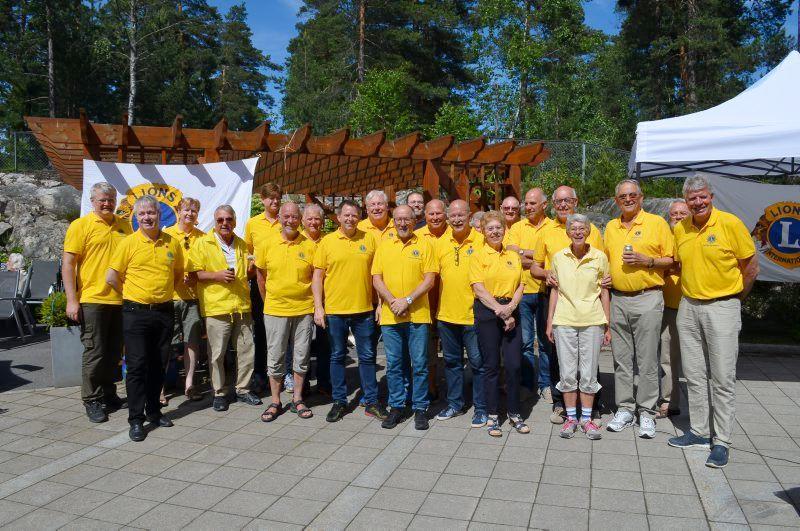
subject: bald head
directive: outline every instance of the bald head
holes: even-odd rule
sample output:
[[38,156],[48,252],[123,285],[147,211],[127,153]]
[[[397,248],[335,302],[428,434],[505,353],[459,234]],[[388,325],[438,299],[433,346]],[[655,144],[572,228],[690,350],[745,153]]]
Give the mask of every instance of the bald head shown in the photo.
[[466,201],[458,199],[453,201],[452,201],[447,209],[447,216],[448,222],[452,229],[455,236],[458,237],[469,232],[470,228],[469,221],[469,207]]
[[525,212],[526,216],[530,222],[536,225],[544,218],[547,205],[547,198],[542,189],[540,188],[532,188],[525,193]]
[[439,236],[446,228],[445,205],[441,200],[433,199],[426,204],[424,212],[426,223],[430,231]]
[[286,202],[280,206],[278,217],[282,227],[282,234],[289,239],[294,239],[297,235],[301,220],[301,215],[299,207],[295,202]]
[[501,208],[506,225],[507,228],[519,220],[520,203],[516,197],[508,196],[501,202]]
[[578,201],[576,191],[570,186],[563,185],[559,187],[554,191],[553,196],[554,209],[560,223],[565,224],[568,216],[574,214]]

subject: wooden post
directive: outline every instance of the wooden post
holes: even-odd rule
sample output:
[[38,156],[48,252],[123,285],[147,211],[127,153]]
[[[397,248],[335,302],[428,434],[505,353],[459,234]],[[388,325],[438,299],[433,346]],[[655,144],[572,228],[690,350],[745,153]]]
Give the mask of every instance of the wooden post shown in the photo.
[[439,195],[440,185],[442,181],[447,179],[447,176],[438,163],[433,160],[428,160],[424,162],[423,185],[423,190],[426,202],[432,199],[439,199]]
[[99,141],[91,123],[89,121],[85,109],[81,108],[79,112],[79,118],[80,134],[83,151],[83,157],[87,159],[100,160]]
[[513,191],[513,195],[522,202],[521,189],[521,183],[522,171],[520,165],[509,165],[508,168],[509,175],[508,176],[509,184]]

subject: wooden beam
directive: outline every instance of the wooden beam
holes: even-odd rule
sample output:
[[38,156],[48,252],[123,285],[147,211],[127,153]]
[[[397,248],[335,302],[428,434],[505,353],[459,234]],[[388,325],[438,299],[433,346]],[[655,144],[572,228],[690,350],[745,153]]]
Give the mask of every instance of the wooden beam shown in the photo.
[[455,138],[451,135],[446,135],[426,142],[416,145],[411,153],[411,159],[428,160],[440,159],[452,146]]
[[507,155],[503,161],[504,164],[515,165],[523,165],[528,164],[533,161],[536,157],[543,149],[543,145],[540,143],[535,143],[522,146],[516,147]]
[[551,151],[545,148],[537,156],[533,161],[528,164],[528,166],[535,166],[549,159],[551,155]]
[[521,187],[522,173],[521,169],[519,165],[511,165],[507,166],[508,170],[508,179],[510,187],[512,188],[514,197],[521,199]]
[[421,137],[421,132],[414,132],[390,141],[386,141],[381,147],[379,151],[379,156],[390,158],[404,158],[409,157],[412,151],[420,141]]
[[447,178],[447,177],[439,164],[435,161],[431,160],[427,160],[424,164],[423,183],[423,189],[426,202],[432,199],[439,199],[439,192],[441,181]]
[[253,151],[265,151],[269,149],[268,140],[270,129],[270,122],[265,120],[257,127],[252,131],[255,140],[254,145]]
[[[172,124],[171,129],[171,136],[172,142],[171,149],[175,149],[182,145],[183,141],[182,126],[182,117],[179,113],[175,118]],[[227,123],[226,128],[227,130]]]
[[443,161],[448,162],[467,162],[473,160],[478,153],[485,147],[485,139],[481,137],[475,139],[463,142],[453,146],[444,154]]
[[345,143],[343,150],[344,154],[349,156],[366,157],[372,156],[377,154],[384,143],[386,138],[386,133],[383,129],[369,135],[358,138],[349,138]]
[[313,137],[309,138],[306,147],[309,153],[316,154],[329,155],[340,154],[349,138],[350,132],[349,128],[344,128],[322,137]]
[[119,135],[117,145],[117,161],[122,163],[127,162],[127,149],[129,144],[130,128],[128,124],[128,114],[124,113],[122,116],[122,122],[119,131]]
[[216,125],[213,130],[214,134],[214,142],[212,148],[213,149],[219,150],[224,148],[226,144],[228,128],[228,123],[227,118],[223,117]]
[[81,143],[83,147],[83,157],[94,160],[100,160],[99,141],[91,123],[88,119],[85,109],[81,108],[79,111],[79,122]]
[[502,162],[514,148],[516,144],[514,140],[509,140],[485,146],[476,156],[472,161],[473,163],[484,164],[496,164]]

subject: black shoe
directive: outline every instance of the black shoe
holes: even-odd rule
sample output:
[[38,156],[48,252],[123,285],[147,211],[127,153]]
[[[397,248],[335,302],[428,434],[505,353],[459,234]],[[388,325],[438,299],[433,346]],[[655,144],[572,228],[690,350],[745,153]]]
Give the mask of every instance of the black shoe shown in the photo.
[[127,400],[120,397],[116,395],[111,395],[113,396],[104,397],[103,402],[103,408],[106,413],[112,413],[117,411],[123,408],[126,404]]
[[331,423],[336,422],[342,419],[346,412],[346,405],[335,401],[331,408],[326,417],[326,421]]
[[151,424],[155,424],[159,427],[173,427],[174,423],[167,417],[162,415],[157,419],[147,419]]
[[140,442],[145,439],[147,434],[142,423],[140,422],[135,422],[130,425],[129,435],[130,439],[135,442]]
[[228,400],[224,397],[214,397],[213,401],[212,406],[214,410],[220,412],[228,410]]
[[421,410],[415,410],[415,415],[414,425],[416,430],[429,430],[429,422],[425,411]]
[[385,420],[389,415],[388,411],[380,404],[376,403],[377,404],[367,404],[365,407],[365,416],[377,418],[381,420]]
[[84,404],[85,406],[87,416],[91,423],[102,423],[108,421],[108,416],[104,410],[101,401],[94,400]]
[[402,408],[391,408],[387,417],[381,424],[381,427],[385,429],[394,429],[398,424],[404,420],[405,414],[405,410]]
[[247,391],[246,393],[236,393],[236,401],[243,402],[249,405],[260,405],[263,403],[261,399],[251,391]]

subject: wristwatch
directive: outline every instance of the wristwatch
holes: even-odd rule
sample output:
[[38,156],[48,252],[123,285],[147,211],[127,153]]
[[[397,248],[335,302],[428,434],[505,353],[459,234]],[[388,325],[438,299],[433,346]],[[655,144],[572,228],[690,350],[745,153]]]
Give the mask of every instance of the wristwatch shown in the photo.
[[410,306],[413,302],[413,298],[410,296],[409,296],[405,298],[405,300]]
[[519,249],[518,252],[520,256],[524,256],[524,251],[525,253],[524,249]]

